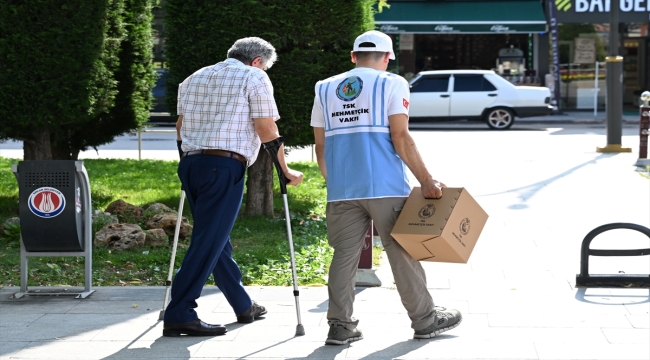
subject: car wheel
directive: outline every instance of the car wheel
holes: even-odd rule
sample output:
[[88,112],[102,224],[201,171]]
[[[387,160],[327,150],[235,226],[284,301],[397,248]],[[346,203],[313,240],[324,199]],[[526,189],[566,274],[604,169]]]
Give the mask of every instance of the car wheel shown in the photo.
[[488,110],[485,116],[488,126],[492,129],[500,130],[504,130],[509,128],[513,125],[514,121],[514,115],[512,111],[506,108],[497,108]]

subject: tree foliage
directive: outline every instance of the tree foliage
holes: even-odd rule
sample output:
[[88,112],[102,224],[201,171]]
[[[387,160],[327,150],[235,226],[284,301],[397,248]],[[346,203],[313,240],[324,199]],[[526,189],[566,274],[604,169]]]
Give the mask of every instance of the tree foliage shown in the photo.
[[[350,51],[355,38],[360,34],[375,27],[372,6],[376,0],[358,0],[354,1],[332,0],[301,1],[297,0],[223,0],[219,1],[187,0],[168,0],[166,5],[167,37],[167,57],[170,73],[167,86],[167,105],[175,113],[178,84],[197,70],[225,59],[228,50],[237,39],[252,36],[260,37],[274,45],[278,54],[278,60],[268,72],[272,82],[281,119],[277,124],[287,146],[305,146],[313,143],[313,131],[310,125],[311,112],[314,96],[314,86],[317,81],[350,69]],[[246,215],[273,215],[272,181],[273,177],[272,163],[262,149],[256,162],[248,169]]]
[[353,65],[350,61],[350,53],[354,40],[360,33],[374,28],[372,6],[376,0],[345,1],[341,0],[311,1],[287,0],[226,0],[206,2],[201,0],[168,0],[166,8],[167,34],[167,56],[170,72],[168,88],[168,102],[170,109],[175,110],[178,84],[197,70],[225,59],[227,51],[237,39],[256,35],[270,42],[277,50],[278,60],[268,73],[273,85],[281,119],[277,124],[287,144],[291,146],[313,144],[313,132],[309,124],[314,95],[314,86],[317,81],[350,69]]
[[[314,86],[317,81],[348,70],[353,67],[349,55],[355,38],[361,33],[375,27],[372,6],[376,0],[316,0],[310,1],[288,0],[225,0],[208,2],[201,0],[168,0],[166,8],[167,34],[167,57],[170,71],[167,100],[170,109],[175,112],[178,84],[197,70],[225,59],[228,50],[237,39],[253,36],[260,37],[268,41],[277,49],[278,60],[268,72],[274,87],[275,97],[281,118],[277,123],[287,146],[305,146],[313,143],[313,131],[310,125],[310,117],[314,96]],[[257,162],[248,170],[246,213],[250,215],[259,214],[272,215],[272,200],[270,182],[273,177],[272,163],[267,159],[268,155],[261,151]]]
[[53,138],[62,140],[52,144],[53,149],[60,149],[58,158],[65,158],[69,154],[72,159],[76,158],[76,153],[81,150],[112,142],[115,136],[121,135],[139,127],[148,120],[152,97],[151,90],[155,81],[155,76],[152,63],[152,27],[151,0],[122,0],[124,6],[121,10],[119,16],[111,17],[117,22],[109,25],[105,42],[106,46],[112,48],[109,53],[118,55],[104,60],[105,64],[109,65],[112,71],[112,77],[111,82],[115,83],[117,92],[111,107],[95,114],[88,123],[60,127]]
[[0,3],[0,100],[0,139],[24,140],[25,159],[64,159],[75,158],[79,151],[112,141],[115,136],[137,127],[146,119],[151,100],[149,95],[154,79],[151,61],[151,0],[5,0]]

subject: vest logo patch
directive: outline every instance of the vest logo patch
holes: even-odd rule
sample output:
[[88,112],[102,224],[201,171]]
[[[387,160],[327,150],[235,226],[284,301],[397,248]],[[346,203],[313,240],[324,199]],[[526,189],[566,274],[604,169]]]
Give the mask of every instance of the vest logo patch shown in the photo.
[[363,82],[360,77],[354,76],[346,79],[341,82],[338,86],[336,90],[336,94],[339,99],[345,101],[351,101],[357,98],[360,94],[362,90],[363,86]]

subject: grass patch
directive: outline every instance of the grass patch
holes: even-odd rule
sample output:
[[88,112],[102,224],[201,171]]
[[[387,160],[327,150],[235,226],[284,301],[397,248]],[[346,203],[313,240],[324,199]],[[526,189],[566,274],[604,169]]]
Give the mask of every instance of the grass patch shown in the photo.
[[[176,174],[177,161],[88,159],[83,161],[90,177],[92,208],[104,210],[111,202],[120,199],[145,208],[152,203],[162,203],[177,210],[180,193],[180,183]],[[325,222],[326,190],[325,183],[315,163],[292,163],[291,167],[305,173],[305,181],[298,188],[290,187],[288,196],[298,279],[301,285],[326,284],[326,276],[333,252],[327,243]],[[247,285],[290,285],[292,280],[289,249],[284,218],[247,217],[240,215],[231,234],[235,260],[239,263],[244,275],[243,283]],[[170,248],[142,248],[131,251],[117,252],[95,247],[93,251],[93,286],[136,285],[163,285],[167,277],[171,252]],[[53,285],[83,286],[84,261],[83,257],[29,257],[29,286]],[[9,228],[0,235],[0,286],[19,286],[20,246],[15,229]],[[0,224],[8,218],[18,216],[18,185],[10,167],[20,160],[0,158]],[[277,214],[284,214],[283,201],[276,182],[274,204]],[[185,241],[179,243],[175,269],[180,265],[189,243]],[[191,220],[189,206],[186,202],[183,214]]]
[[373,245],[372,261],[373,267],[377,267],[381,265],[382,256],[383,250],[383,246],[377,245]]

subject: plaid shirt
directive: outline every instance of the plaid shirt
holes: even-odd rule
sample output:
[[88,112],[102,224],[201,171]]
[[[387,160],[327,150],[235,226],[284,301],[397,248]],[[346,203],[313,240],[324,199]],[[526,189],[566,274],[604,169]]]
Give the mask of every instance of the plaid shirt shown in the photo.
[[184,80],[179,86],[177,106],[177,113],[184,116],[181,130],[182,148],[184,152],[203,149],[217,149],[235,152],[245,156],[249,167],[255,162],[262,142],[255,130],[253,118],[264,118],[271,117],[275,120],[280,119],[273,95],[273,87],[265,71],[244,64],[238,60],[230,58],[222,62],[202,68]]

